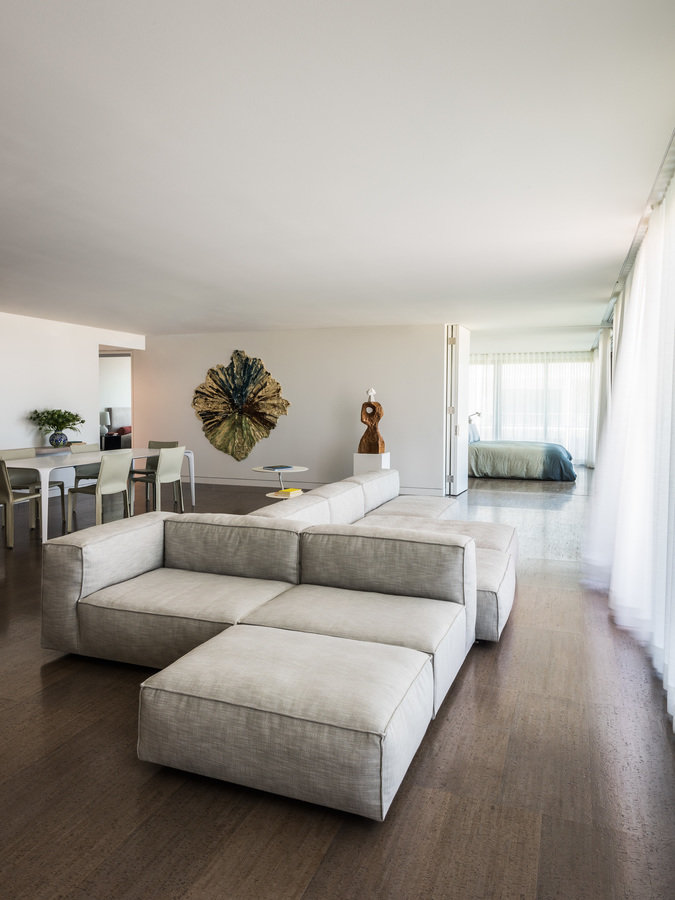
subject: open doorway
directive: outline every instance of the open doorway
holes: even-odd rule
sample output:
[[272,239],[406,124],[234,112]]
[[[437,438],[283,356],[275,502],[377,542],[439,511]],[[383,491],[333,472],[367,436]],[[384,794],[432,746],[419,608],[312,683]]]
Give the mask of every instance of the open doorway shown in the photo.
[[132,446],[132,393],[131,354],[127,352],[101,349],[99,355],[99,405],[101,440],[101,449],[115,449]]

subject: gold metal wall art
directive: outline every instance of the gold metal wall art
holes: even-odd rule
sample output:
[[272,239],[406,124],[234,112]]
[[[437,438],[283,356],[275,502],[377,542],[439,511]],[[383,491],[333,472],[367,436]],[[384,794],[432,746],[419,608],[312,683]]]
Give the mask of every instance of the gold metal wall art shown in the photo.
[[249,357],[243,351],[235,350],[227,367],[220,364],[208,370],[206,380],[195,389],[192,405],[202,422],[202,430],[213,446],[239,461],[245,459],[259,440],[267,438],[276,425],[279,416],[286,415],[290,403],[281,396],[281,386],[268,372],[260,359]]

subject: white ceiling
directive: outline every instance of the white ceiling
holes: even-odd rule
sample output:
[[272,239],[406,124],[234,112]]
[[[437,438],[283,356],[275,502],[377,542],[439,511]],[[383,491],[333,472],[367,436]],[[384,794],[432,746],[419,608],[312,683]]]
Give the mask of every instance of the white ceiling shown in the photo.
[[607,305],[675,124],[674,0],[491,0],[474,4],[452,0],[245,0],[0,0],[0,310],[147,334],[370,324],[461,322],[474,333],[557,332],[588,347]]

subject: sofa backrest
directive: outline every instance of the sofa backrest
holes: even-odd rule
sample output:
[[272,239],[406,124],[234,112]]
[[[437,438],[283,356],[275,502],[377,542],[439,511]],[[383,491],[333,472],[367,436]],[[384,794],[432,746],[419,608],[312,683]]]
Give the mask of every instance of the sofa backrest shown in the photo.
[[164,567],[211,573],[282,581],[294,584],[299,583],[299,529],[295,523],[283,520],[268,520],[261,517],[201,513],[176,516],[166,519],[164,530]]
[[266,519],[282,520],[287,519],[310,525],[317,524],[326,524],[330,522],[330,510],[326,498],[312,495],[312,491],[301,495],[282,500],[274,504],[259,508],[250,513],[249,516],[262,517]]
[[325,522],[312,524],[350,524],[363,518],[365,514],[365,505],[363,489],[360,485],[343,481],[322,485],[310,491],[307,496],[321,498],[327,500],[329,511],[329,519]]
[[431,533],[402,529],[391,529],[376,525],[356,529],[348,525],[310,526],[300,534],[301,550],[301,582],[349,589],[420,597],[455,602],[476,607],[476,576],[475,545],[473,539],[464,535]]
[[267,518],[292,519],[312,525],[325,524],[350,524],[359,520],[372,510],[398,496],[399,490],[399,473],[395,470],[381,470],[347,478],[341,481],[325,484],[296,497],[258,509],[249,514]]
[[349,477],[344,482],[359,484],[363,490],[365,511],[367,513],[399,495],[400,485],[399,471],[393,469],[375,471]]

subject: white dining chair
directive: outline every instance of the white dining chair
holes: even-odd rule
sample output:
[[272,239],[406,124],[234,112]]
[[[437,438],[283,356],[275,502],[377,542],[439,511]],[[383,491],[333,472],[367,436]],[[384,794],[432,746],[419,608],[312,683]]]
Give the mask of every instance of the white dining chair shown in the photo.
[[72,524],[74,501],[78,494],[86,494],[95,496],[96,526],[103,523],[103,497],[120,493],[123,494],[125,518],[130,516],[128,488],[128,480],[132,457],[132,450],[106,451],[102,457],[98,477],[94,484],[70,488],[68,494],[68,505],[67,532],[72,532]]
[[[140,482],[145,484],[145,491],[146,509],[149,501],[150,487],[150,478],[154,476],[157,468],[159,456],[155,455],[147,458],[143,467],[139,468],[133,467],[130,474],[130,486],[132,510],[134,506],[134,486],[135,482]],[[168,441],[148,440],[147,445],[149,449],[175,448],[179,446],[179,441]]]
[[[75,472],[74,487],[78,489],[80,481],[96,481],[100,467],[100,463],[92,463],[88,464],[75,466]],[[88,452],[97,452],[101,449],[98,444],[90,443],[84,443],[80,444],[74,444],[70,446],[70,451],[74,454]]]
[[184,504],[182,491],[181,470],[185,452],[185,446],[162,447],[157,458],[157,466],[155,470],[145,470],[145,474],[141,475],[139,470],[132,470],[130,474],[131,500],[132,516],[134,508],[134,498],[133,489],[134,483],[141,483],[152,488],[152,509],[161,510],[161,484],[173,484],[174,506],[178,505],[180,512],[184,513]]
[[5,461],[0,458],[0,504],[2,504],[5,533],[5,544],[8,549],[12,549],[14,545],[14,507],[21,503],[33,503],[34,507],[31,511],[31,521],[35,523],[35,517],[39,516],[41,493],[37,492],[14,491],[11,484],[8,470]]
[[[27,491],[31,493],[38,493],[40,489],[40,482],[35,469],[27,468],[18,469],[13,468],[8,470],[11,487],[13,491]],[[21,448],[0,450],[0,460],[31,458],[36,457],[36,450],[33,446],[28,448]],[[63,480],[49,479],[49,489],[56,488],[60,493],[62,521],[66,523],[65,496],[65,486]],[[35,527],[35,510],[31,508],[31,528]]]

